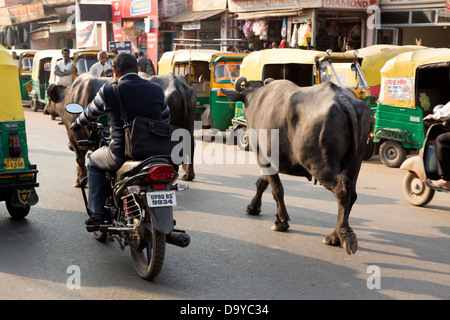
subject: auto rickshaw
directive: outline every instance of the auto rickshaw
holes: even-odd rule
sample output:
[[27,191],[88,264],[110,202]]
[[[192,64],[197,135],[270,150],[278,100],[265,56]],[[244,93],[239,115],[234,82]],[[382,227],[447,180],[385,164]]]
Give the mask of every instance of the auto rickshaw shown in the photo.
[[34,54],[33,68],[31,76],[31,81],[32,85],[31,90],[29,93],[29,97],[31,101],[31,105],[30,108],[33,112],[43,108],[48,102],[47,89],[50,84],[49,80],[51,75],[51,61],[54,56],[58,56],[62,57],[61,50],[40,50]]
[[19,76],[21,92],[21,96],[22,100],[29,100],[29,93],[31,90],[32,85],[31,81],[31,77],[33,65],[33,61],[36,50],[23,50],[19,56]]
[[7,209],[12,218],[18,219],[23,218],[29,213],[30,207],[38,202],[38,197],[36,193],[35,188],[39,186],[37,182],[37,166],[30,163],[28,156],[27,138],[25,128],[25,121],[20,90],[19,76],[16,65],[6,49],[0,45],[0,99],[1,103],[0,114],[0,145],[1,150],[0,169],[0,201],[5,201]]
[[[48,50],[53,51],[51,56],[48,54],[52,52],[45,52],[42,54],[46,58],[41,58],[41,54],[37,55],[38,60],[40,58],[44,61],[44,71],[42,77],[45,89],[39,91],[39,95],[34,101],[32,98],[31,106],[31,110],[34,111],[44,107],[48,102],[47,90],[50,85],[56,83],[56,77],[54,73],[56,65],[59,60],[63,59],[61,50]],[[92,66],[98,61],[97,56],[99,50],[71,50],[70,58],[74,61],[73,81],[81,74],[89,71]],[[114,57],[113,53],[108,53],[108,62],[111,66],[112,70],[112,61]],[[33,88],[32,96],[36,96],[37,88],[37,83]],[[38,77],[36,73],[34,77]]]
[[422,148],[425,135],[423,117],[432,112],[432,107],[441,104],[446,104],[450,99],[450,49],[444,48],[430,48],[400,54],[388,61],[380,71],[382,76],[379,101],[378,101],[372,140],[376,143],[376,150],[379,154],[382,163],[390,167],[399,167],[406,158],[408,153],[416,153]]
[[[250,53],[243,61],[240,68],[240,75],[249,80],[263,81],[269,78],[276,79],[287,79],[302,87],[315,85],[327,81],[331,81],[340,86],[352,90],[358,98],[370,104],[370,90],[360,66],[362,58],[352,53],[334,53],[329,50],[327,52],[286,48],[257,51]],[[232,119],[233,127],[236,131],[237,143],[241,149],[248,150],[249,146],[244,132],[246,127],[246,123],[243,111],[243,103],[237,103],[234,118]]]
[[234,89],[234,82],[239,76],[240,65],[242,61],[247,54],[204,49],[183,49],[164,53],[161,58],[158,64],[158,74],[160,75],[171,72],[176,75],[180,75],[184,77],[189,85],[194,89],[197,97],[197,118],[201,118],[203,126],[222,131],[228,129],[231,125],[231,120],[234,115],[234,103],[219,91],[222,88]]

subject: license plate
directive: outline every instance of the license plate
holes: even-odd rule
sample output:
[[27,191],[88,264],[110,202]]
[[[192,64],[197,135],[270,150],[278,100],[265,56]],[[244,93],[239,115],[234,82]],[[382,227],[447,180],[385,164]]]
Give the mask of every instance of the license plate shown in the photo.
[[26,168],[25,167],[25,165],[24,158],[5,158],[4,161],[4,166],[5,170],[22,169]]
[[175,191],[158,191],[156,192],[147,192],[146,194],[147,198],[147,202],[150,207],[159,207],[170,206],[174,206],[177,204]]

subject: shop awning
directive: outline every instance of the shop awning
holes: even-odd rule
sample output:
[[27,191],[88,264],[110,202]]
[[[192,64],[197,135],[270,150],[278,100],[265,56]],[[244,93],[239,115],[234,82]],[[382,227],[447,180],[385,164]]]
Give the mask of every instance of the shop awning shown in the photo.
[[163,22],[180,23],[198,21],[204,20],[213,17],[222,13],[226,11],[226,9],[220,9],[216,10],[212,10],[194,11],[184,11],[178,14],[163,21]]
[[297,16],[302,14],[302,8],[296,8],[296,9],[274,10],[257,11],[251,12],[236,12],[234,18],[236,20],[262,19],[266,18],[275,17],[293,16]]

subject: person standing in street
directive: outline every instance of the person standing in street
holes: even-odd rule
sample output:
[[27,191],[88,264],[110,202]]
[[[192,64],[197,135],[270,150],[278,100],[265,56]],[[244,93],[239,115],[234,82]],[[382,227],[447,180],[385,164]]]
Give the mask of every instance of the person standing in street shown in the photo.
[[68,86],[72,84],[73,80],[74,63],[70,57],[70,51],[68,48],[64,48],[63,47],[62,52],[63,59],[59,60],[56,64],[54,73],[56,77],[56,84],[59,85]]

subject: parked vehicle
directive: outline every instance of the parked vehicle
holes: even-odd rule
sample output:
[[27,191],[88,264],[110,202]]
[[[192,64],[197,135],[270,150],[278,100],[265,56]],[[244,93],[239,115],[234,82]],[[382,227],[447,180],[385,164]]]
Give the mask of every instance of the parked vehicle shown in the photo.
[[[247,54],[204,49],[183,49],[164,53],[158,64],[158,73],[159,75],[171,72],[176,75],[184,76],[189,85],[192,86],[197,96],[197,118],[202,118],[202,124],[206,127],[208,127],[222,131],[228,129],[231,125],[231,120],[234,115],[234,103],[219,91],[221,88],[234,89],[234,82],[239,76],[239,69],[243,59]],[[204,111],[207,116],[202,117]]]
[[[325,52],[310,50],[304,50],[287,48],[256,51],[251,53],[243,60],[240,69],[240,75],[250,80],[263,81],[269,78],[276,79],[286,79],[295,83],[300,86],[312,86],[327,81],[331,81],[340,86],[352,90],[358,98],[370,104],[370,90],[360,66],[362,59],[353,53],[332,53],[331,50]],[[248,150],[248,140],[245,136],[246,121],[243,112],[243,104],[236,104],[235,115],[232,120],[233,126],[236,131],[237,141],[241,149]]]
[[[175,183],[178,176],[171,161],[170,155],[162,155],[148,158],[142,161],[129,160],[116,172],[106,172],[106,201],[104,213],[110,216],[110,220],[98,226],[86,226],[87,230],[94,233],[97,240],[101,242],[117,240],[122,249],[129,245],[136,272],[145,280],[150,280],[156,277],[161,271],[165,256],[165,247],[166,243],[182,247],[188,246],[191,240],[184,230],[174,229],[173,208],[177,203],[176,192],[186,190],[189,186],[184,183]],[[103,116],[99,121],[88,126],[90,133],[90,140],[78,141],[79,146],[89,147],[94,150],[108,144],[110,139],[107,117]],[[66,106],[66,111],[70,113],[82,113],[83,107],[78,104],[70,104]],[[91,213],[87,207],[87,197],[85,193],[86,177],[82,184],[82,193],[87,213]]]
[[403,191],[406,198],[410,203],[416,206],[423,206],[429,203],[432,199],[436,190],[446,192],[450,195],[450,191],[446,191],[441,189],[436,189],[430,186],[425,183],[426,179],[439,180],[440,178],[438,174],[438,163],[436,155],[435,139],[440,133],[450,131],[450,121],[446,121],[440,123],[432,124],[429,128],[420,153],[419,156],[411,157],[403,162],[400,168],[408,171],[405,176],[403,182]]
[[29,97],[31,101],[30,109],[33,111],[37,111],[44,108],[44,107],[48,102],[47,90],[50,84],[51,68],[51,62],[53,57],[62,57],[61,50],[40,50],[35,53],[33,64],[33,68],[31,76],[31,81],[32,85],[31,90],[29,93]]
[[20,90],[19,76],[16,65],[6,49],[0,45],[0,98],[1,102],[0,117],[0,147],[1,153],[0,164],[0,201],[5,201],[6,207],[12,218],[18,219],[26,217],[30,211],[30,207],[38,202],[38,197],[36,193],[35,188],[39,186],[37,182],[37,166],[29,162],[25,121]]
[[29,100],[29,92],[31,91],[32,85],[31,77],[32,73],[34,56],[36,52],[35,50],[23,50],[19,56],[19,76],[21,92],[21,96],[22,100]]
[[381,162],[390,167],[399,167],[409,153],[417,153],[423,146],[425,131],[423,123],[423,117],[432,112],[431,105],[446,104],[450,99],[450,81],[449,77],[450,71],[450,49],[438,49],[430,48],[400,54],[388,61],[380,71],[382,80],[379,100],[377,104],[373,134],[373,141],[376,145],[374,154],[379,153]]
[[[43,50],[36,53],[35,58],[37,70],[32,73],[32,89],[30,93],[31,99],[31,111],[37,111],[43,109],[48,102],[47,90],[50,85],[56,83],[56,77],[54,73],[56,65],[59,60],[63,59],[61,50]],[[73,81],[81,74],[89,71],[92,65],[98,62],[97,55],[100,50],[75,50],[71,49],[70,57],[74,63]],[[112,66],[112,61],[114,57],[114,53],[108,53],[108,63]]]

